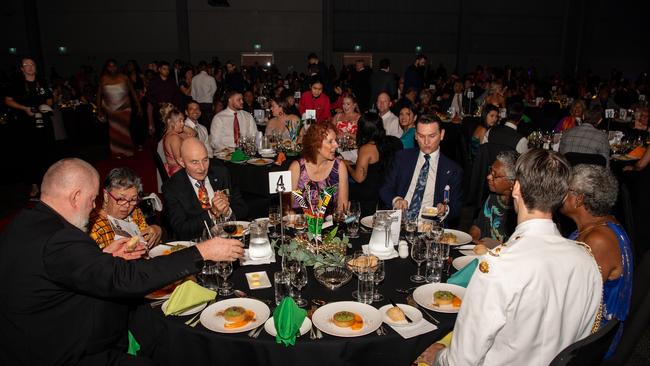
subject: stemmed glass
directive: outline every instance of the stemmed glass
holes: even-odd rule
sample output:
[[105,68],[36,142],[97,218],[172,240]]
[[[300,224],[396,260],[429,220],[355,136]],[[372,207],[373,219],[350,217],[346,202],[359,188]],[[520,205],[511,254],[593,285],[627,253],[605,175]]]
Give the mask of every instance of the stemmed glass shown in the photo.
[[237,226],[236,219],[234,212],[230,215],[230,220],[228,221],[223,223],[222,228],[225,233],[228,234],[228,238],[231,238],[233,234],[235,234],[237,230]]
[[301,308],[307,306],[307,300],[302,298],[302,288],[306,286],[308,278],[307,269],[304,263],[298,261],[298,269],[291,277],[291,284],[296,287],[297,291],[296,290],[295,297],[296,305],[300,306]]
[[273,231],[270,233],[270,237],[274,239],[277,239],[280,235],[278,232],[277,225],[281,223],[280,211],[280,207],[277,205],[273,205],[269,207],[269,225],[273,227]]
[[411,282],[418,283],[422,283],[426,280],[421,274],[421,264],[427,260],[429,253],[429,245],[422,237],[418,237],[412,244],[411,249],[411,256],[413,260],[417,263],[417,274],[410,277]]
[[232,262],[228,261],[217,261],[215,267],[216,265],[216,273],[223,279],[221,285],[219,289],[219,294],[223,296],[228,296],[233,293],[232,284],[227,281],[228,276],[233,272]]
[[374,288],[373,301],[383,301],[384,298],[383,295],[378,292],[378,287],[379,283],[383,281],[385,277],[385,265],[383,260],[379,260],[376,268],[373,275]]
[[418,220],[417,216],[408,216],[405,221],[406,239],[408,243],[413,243],[414,239],[415,240],[418,228]]
[[305,236],[306,222],[305,218],[303,214],[296,214],[295,220],[294,223],[294,228],[296,235],[296,237],[302,238]]
[[361,209],[359,201],[351,201],[349,206],[346,220],[347,224],[347,230],[349,238],[359,238],[359,226],[361,214]]

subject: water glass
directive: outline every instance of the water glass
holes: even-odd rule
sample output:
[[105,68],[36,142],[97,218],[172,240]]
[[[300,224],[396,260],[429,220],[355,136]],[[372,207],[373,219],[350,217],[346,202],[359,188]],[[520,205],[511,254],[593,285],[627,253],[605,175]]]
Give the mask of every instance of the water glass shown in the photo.
[[412,216],[408,217],[406,217],[405,223],[406,239],[409,243],[413,243],[417,234],[418,226],[418,220],[417,216],[414,217]]
[[291,296],[291,279],[289,273],[284,271],[274,272],[274,284],[275,302],[278,306],[283,299],[285,297]]
[[374,281],[372,272],[362,272],[358,274],[357,293],[357,301],[362,303],[369,304],[373,303],[374,289]]
[[443,262],[438,256],[434,256],[427,260],[425,279],[427,283],[441,283],[442,274]]
[[361,213],[360,202],[356,201],[352,201],[348,210],[348,215],[345,221],[347,224],[347,231],[348,237],[353,238],[359,238],[359,229]]
[[219,286],[218,276],[216,270],[216,266],[215,262],[209,261],[205,261],[202,270],[197,275],[199,282],[203,287],[216,291],[218,290]]

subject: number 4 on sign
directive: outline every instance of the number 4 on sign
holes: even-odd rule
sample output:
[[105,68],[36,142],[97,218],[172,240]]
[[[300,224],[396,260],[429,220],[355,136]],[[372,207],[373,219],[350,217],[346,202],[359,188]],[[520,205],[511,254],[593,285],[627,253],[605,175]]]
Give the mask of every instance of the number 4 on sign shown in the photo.
[[269,193],[274,194],[280,192],[289,192],[293,190],[291,176],[291,171],[279,171],[277,172],[269,172]]

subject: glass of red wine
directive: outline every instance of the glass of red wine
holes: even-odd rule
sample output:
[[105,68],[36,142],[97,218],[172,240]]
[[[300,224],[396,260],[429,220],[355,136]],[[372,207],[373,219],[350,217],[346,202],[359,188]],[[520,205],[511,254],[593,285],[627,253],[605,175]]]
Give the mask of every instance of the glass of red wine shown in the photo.
[[233,212],[230,217],[228,222],[227,221],[222,224],[222,228],[225,233],[228,234],[228,238],[231,238],[233,234],[235,234],[237,230],[237,224],[236,219]]

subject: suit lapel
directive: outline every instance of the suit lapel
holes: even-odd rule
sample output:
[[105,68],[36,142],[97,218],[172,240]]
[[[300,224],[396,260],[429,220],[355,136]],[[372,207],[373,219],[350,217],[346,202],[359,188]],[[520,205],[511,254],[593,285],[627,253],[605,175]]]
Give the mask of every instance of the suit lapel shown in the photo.
[[444,189],[448,182],[450,173],[451,173],[449,165],[444,156],[440,153],[437,168],[436,177],[436,181],[434,195],[434,202],[442,202],[444,197],[443,196]]
[[406,157],[404,167],[403,165],[404,172],[399,193],[402,197],[405,197],[408,191],[411,181],[412,177],[415,173],[415,169],[417,161],[419,154],[419,148],[413,148]]
[[184,191],[188,202],[190,202],[190,209],[195,212],[204,211],[200,204],[197,196],[191,181],[185,170],[182,170],[183,181]]

